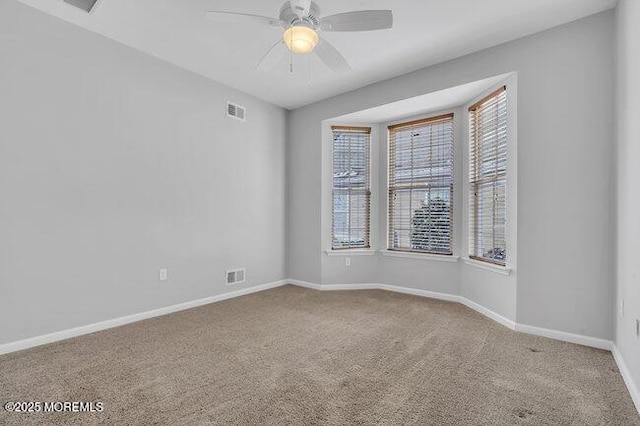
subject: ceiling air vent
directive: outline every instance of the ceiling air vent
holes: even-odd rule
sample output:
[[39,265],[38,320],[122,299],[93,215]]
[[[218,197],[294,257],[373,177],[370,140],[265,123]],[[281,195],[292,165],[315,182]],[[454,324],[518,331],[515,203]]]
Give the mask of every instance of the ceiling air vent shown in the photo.
[[96,5],[100,0],[64,0],[64,2],[69,4],[86,12],[89,13],[93,10]]
[[245,116],[246,118],[245,112],[246,112],[245,108],[239,105],[229,102],[227,102],[226,111],[227,116],[230,117],[243,121],[245,121]]
[[245,282],[246,274],[246,270],[247,269],[244,268],[240,269],[230,270],[226,272],[226,283],[227,285],[240,283]]

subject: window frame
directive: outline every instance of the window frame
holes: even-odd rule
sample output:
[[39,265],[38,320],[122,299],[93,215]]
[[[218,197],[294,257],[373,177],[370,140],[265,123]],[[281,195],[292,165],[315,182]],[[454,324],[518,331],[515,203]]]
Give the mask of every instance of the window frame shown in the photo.
[[[471,261],[493,267],[501,268],[506,270],[511,255],[508,250],[510,233],[508,225],[510,216],[509,201],[510,160],[509,143],[510,136],[509,95],[506,85],[502,85],[470,106],[468,110],[469,153],[467,183],[468,187],[469,205],[468,222],[469,226],[468,257]],[[482,106],[504,94],[505,105],[503,126],[505,134],[504,143],[505,157],[504,172],[499,172],[499,167],[495,167],[496,171],[492,178],[477,176],[482,158],[478,154],[478,134],[473,127],[478,120],[473,116]],[[505,257],[503,261],[478,255],[478,246],[477,242],[479,238],[477,225],[478,217],[478,211],[481,197],[477,195],[481,186],[494,183],[494,204],[495,202],[495,184],[503,181],[504,191],[504,205],[502,213],[504,220],[504,243]],[[492,215],[495,227],[496,214],[494,205]],[[491,234],[495,240],[495,228]]]
[[[392,124],[387,127],[387,154],[386,207],[387,217],[386,248],[382,251],[383,255],[395,257],[408,257],[457,261],[455,235],[455,198],[457,190],[456,161],[456,115],[454,111],[442,113],[408,121]],[[422,124],[433,124],[450,121],[452,126],[451,135],[451,151],[450,155],[451,167],[451,183],[443,188],[449,187],[449,252],[419,250],[408,248],[399,248],[393,247],[393,195],[395,191],[404,190],[424,189],[428,187],[424,182],[419,183],[413,182],[408,186],[392,186],[392,176],[395,158],[395,150],[392,146],[396,139],[392,137],[392,131]]]
[[[372,252],[371,240],[372,210],[371,206],[372,200],[372,193],[371,189],[372,183],[372,128],[365,126],[332,125],[330,129],[331,133],[331,232],[330,234],[331,240],[329,253],[335,254],[346,253],[352,253],[356,254],[360,253],[367,254]],[[365,240],[363,245],[340,247],[334,246],[335,238],[335,193],[336,189],[334,184],[335,140],[334,138],[337,131],[360,133],[367,135],[366,144],[366,169],[367,173],[365,189],[356,191],[363,192],[366,198],[365,217]],[[350,193],[352,189],[347,187],[347,191]]]

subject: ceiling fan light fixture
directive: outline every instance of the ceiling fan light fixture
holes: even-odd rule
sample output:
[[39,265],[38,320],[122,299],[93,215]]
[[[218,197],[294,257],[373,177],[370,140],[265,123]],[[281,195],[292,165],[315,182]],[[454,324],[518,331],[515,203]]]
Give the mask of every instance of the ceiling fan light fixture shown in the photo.
[[320,41],[317,32],[312,28],[302,25],[297,25],[289,28],[284,32],[283,39],[290,51],[297,54],[307,54],[312,52]]

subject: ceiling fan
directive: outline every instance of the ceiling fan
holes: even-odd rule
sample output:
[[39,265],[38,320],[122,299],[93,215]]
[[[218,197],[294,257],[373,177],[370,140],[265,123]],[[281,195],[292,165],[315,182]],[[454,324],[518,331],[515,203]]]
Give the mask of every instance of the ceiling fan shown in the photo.
[[366,10],[343,13],[322,17],[318,5],[310,0],[293,0],[283,3],[278,18],[274,18],[249,14],[223,11],[207,11],[207,18],[220,21],[240,23],[250,23],[281,27],[284,31],[282,37],[272,45],[257,65],[257,69],[266,70],[272,68],[278,63],[287,52],[283,45],[293,54],[309,54],[314,52],[325,65],[337,72],[349,70],[350,66],[342,55],[325,39],[320,37],[318,33],[324,31],[331,31],[344,32],[378,30],[391,28],[393,24],[393,15],[391,10]]

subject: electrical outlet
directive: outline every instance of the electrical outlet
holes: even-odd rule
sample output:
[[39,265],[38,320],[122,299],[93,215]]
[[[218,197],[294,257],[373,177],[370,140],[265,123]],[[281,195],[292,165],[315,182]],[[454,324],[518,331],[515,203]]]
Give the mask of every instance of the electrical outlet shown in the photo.
[[164,268],[163,268],[159,270],[159,280],[160,282],[164,282],[168,281],[168,270]]
[[350,267],[351,265],[351,258],[347,257],[345,259],[345,265],[346,267]]

